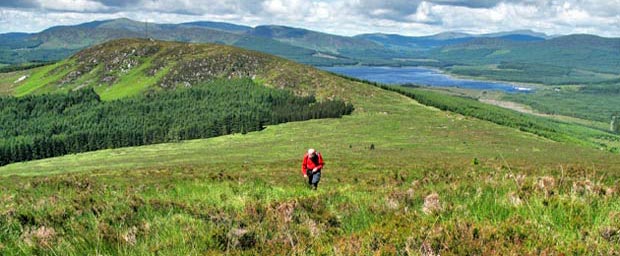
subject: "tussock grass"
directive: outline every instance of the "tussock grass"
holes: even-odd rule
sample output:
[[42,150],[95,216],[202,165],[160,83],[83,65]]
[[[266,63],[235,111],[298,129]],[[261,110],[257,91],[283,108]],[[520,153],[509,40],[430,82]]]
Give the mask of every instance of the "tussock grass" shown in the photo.
[[[574,145],[558,143],[490,123],[428,108],[397,94],[373,89],[373,98],[353,101],[362,110],[343,118],[288,123],[269,127],[263,131],[175,143],[100,151],[11,165],[0,168],[2,193],[0,204],[0,246],[2,254],[233,254],[237,255],[274,254],[330,255],[369,254],[538,254],[542,253],[603,254],[617,253],[620,218],[615,169],[617,158],[612,154]],[[327,164],[319,190],[315,193],[306,187],[298,171],[301,154],[309,146],[317,147],[325,156]],[[434,211],[425,212],[425,197],[437,194]]]
[[[271,176],[268,172],[256,172],[249,177],[237,171],[220,170],[216,168],[183,166],[175,169],[111,171],[38,177],[14,177],[2,180],[0,250],[5,254],[176,254],[230,253],[235,254],[279,254],[283,252],[297,254],[450,254],[537,254],[541,253],[600,254],[618,253],[617,234],[620,221],[619,187],[608,179],[588,183],[579,170],[545,176],[527,175],[517,185],[509,169],[470,168],[463,170],[401,171],[397,174],[378,172],[360,176],[343,185],[335,181],[351,179],[349,173],[329,173],[318,192],[305,188],[299,178],[288,175]],[[540,187],[540,179],[554,179],[553,187]],[[584,183],[592,184],[590,189],[578,190]],[[435,203],[433,212],[425,209]]]
[[[578,145],[557,142],[496,124],[424,106],[404,96],[365,84],[330,77],[323,99],[337,92],[355,105],[355,114],[338,119],[322,119],[269,126],[263,131],[200,140],[91,152],[4,166],[0,168],[0,255],[46,254],[51,255],[115,254],[132,255],[157,254],[170,255],[219,254],[246,255],[436,255],[619,254],[620,210],[617,179],[620,160],[615,154]],[[318,192],[309,190],[299,172],[302,154],[309,147],[317,148],[324,156],[326,165]],[[265,81],[287,81],[289,77],[279,77]]]

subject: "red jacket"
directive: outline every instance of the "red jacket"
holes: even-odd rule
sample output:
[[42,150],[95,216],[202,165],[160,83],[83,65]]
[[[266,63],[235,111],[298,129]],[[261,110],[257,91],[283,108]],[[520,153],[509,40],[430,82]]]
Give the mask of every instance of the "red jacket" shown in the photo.
[[311,170],[315,168],[322,169],[324,165],[324,162],[320,153],[316,151],[316,157],[313,159],[309,158],[308,154],[305,154],[303,160],[301,170],[303,175],[306,175],[306,170],[309,169]]

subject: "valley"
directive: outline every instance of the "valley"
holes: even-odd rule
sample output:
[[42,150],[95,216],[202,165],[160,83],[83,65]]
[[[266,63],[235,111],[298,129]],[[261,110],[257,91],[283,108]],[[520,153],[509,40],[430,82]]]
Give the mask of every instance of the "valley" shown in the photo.
[[[544,249],[550,252],[614,251],[615,246],[604,232],[613,232],[614,218],[606,218],[617,210],[615,183],[619,157],[614,154],[568,143],[559,143],[511,128],[424,106],[406,97],[361,83],[349,82],[366,94],[349,93],[356,110],[353,115],[337,119],[325,119],[268,126],[264,131],[149,146],[105,150],[8,165],[0,168],[4,190],[2,216],[7,228],[0,240],[5,251],[28,253],[78,252],[191,254],[225,252],[233,254],[272,253],[285,250],[303,253],[391,253],[427,250],[452,254],[493,252],[532,253]],[[317,194],[304,187],[299,172],[300,155],[309,147],[317,147],[326,158],[325,177]],[[425,202],[433,192],[440,196],[436,204]],[[63,190],[62,198],[55,192],[58,188]],[[311,234],[315,237],[311,240],[301,238]],[[592,229],[598,232],[586,236]]]
[[[9,33],[0,35],[0,255],[498,255],[612,255],[620,253],[620,135],[609,130],[609,118],[618,111],[618,39],[590,35],[551,36],[526,30],[479,34],[449,32],[428,36],[409,36],[375,33],[344,36],[281,25],[246,26],[220,22],[145,23],[123,18],[49,28],[39,33]],[[315,148],[326,160],[318,190],[311,190],[299,169],[302,159],[309,148]]]

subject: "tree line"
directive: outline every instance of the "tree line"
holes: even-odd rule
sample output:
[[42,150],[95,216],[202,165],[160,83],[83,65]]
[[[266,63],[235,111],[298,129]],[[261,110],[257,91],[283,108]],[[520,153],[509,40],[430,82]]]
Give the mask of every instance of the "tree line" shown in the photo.
[[417,89],[414,87],[409,88],[398,86],[379,85],[381,88],[399,93],[415,100],[427,106],[432,106],[445,111],[448,111],[492,122],[501,125],[518,129],[522,131],[528,132],[557,141],[576,141],[574,139],[560,131],[557,126],[550,121],[527,115],[503,108],[482,103],[473,98],[457,97],[451,97],[435,92],[428,91],[421,89]]
[[299,97],[287,91],[268,88],[257,84],[249,79],[239,80],[219,80],[188,88],[147,93],[139,96],[112,101],[101,101],[94,89],[85,89],[65,94],[52,94],[21,97],[0,97],[0,165],[17,162],[101,149],[124,147],[211,137],[234,133],[245,133],[263,129],[265,125],[319,118],[334,118],[349,114],[354,110],[353,106],[340,100],[317,101],[313,96]]

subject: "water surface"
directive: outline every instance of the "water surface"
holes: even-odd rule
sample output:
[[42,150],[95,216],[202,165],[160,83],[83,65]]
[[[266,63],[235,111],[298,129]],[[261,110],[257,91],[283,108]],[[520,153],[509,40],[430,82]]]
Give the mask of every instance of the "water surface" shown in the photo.
[[506,92],[528,92],[533,89],[508,83],[455,78],[440,71],[433,69],[421,67],[379,67],[357,66],[345,66],[343,67],[322,67],[322,69],[351,77],[379,83],[390,84],[413,84],[429,86],[446,87],[454,87],[467,89],[486,90],[498,90]]

